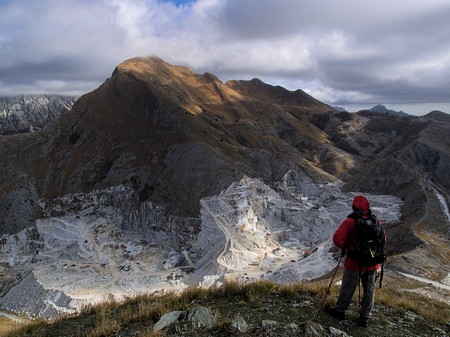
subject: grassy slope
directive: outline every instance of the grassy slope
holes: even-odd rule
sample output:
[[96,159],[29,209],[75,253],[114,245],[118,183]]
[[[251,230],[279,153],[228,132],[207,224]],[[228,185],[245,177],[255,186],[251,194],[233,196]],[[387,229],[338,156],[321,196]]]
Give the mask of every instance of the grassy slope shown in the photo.
[[[229,283],[216,290],[208,290],[195,288],[184,291],[181,295],[172,294],[140,296],[121,303],[108,303],[86,309],[79,315],[59,319],[52,323],[40,321],[24,327],[8,336],[87,336],[91,337],[110,336],[138,336],[142,337],[173,336],[299,336],[286,331],[285,325],[292,323],[302,326],[315,318],[330,279],[306,284],[283,286],[261,281],[253,284],[243,285]],[[383,288],[377,290],[376,303],[373,316],[367,329],[357,327],[355,321],[358,316],[357,306],[353,303],[348,312],[346,321],[338,322],[322,312],[317,321],[327,332],[331,326],[355,336],[445,336],[450,333],[450,305],[435,301],[412,292],[419,286],[412,281],[399,279],[393,275],[386,275]],[[210,330],[192,328],[182,324],[177,331],[168,329],[161,333],[153,333],[151,328],[164,313],[174,310],[183,310],[196,305],[206,306],[215,313],[218,320],[214,328]],[[231,322],[238,315],[242,316],[250,326],[250,331],[244,335],[231,328]],[[261,327],[262,320],[274,320],[280,323],[277,329],[268,331]],[[338,286],[332,286],[330,295],[327,297],[326,306],[331,306],[337,296]],[[359,296],[357,291],[354,300]]]

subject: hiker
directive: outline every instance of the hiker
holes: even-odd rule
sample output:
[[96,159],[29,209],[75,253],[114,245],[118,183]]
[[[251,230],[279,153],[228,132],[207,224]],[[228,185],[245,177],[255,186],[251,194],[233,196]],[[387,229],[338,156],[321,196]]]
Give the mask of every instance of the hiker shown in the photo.
[[[333,241],[335,245],[342,249],[342,255],[345,255],[343,278],[338,299],[334,307],[327,309],[327,312],[333,317],[339,320],[345,320],[345,312],[348,308],[351,302],[357,285],[361,281],[363,289],[363,296],[360,300],[360,305],[358,325],[363,327],[367,327],[369,318],[374,305],[374,301],[376,277],[377,270],[380,268],[380,257],[374,263],[366,262],[362,268],[357,255],[363,255],[363,253],[357,253],[357,247],[361,246],[360,242],[356,236],[356,230],[360,223],[357,218],[364,220],[375,219],[379,228],[379,232],[382,237],[382,259],[384,262],[384,243],[386,238],[384,229],[372,213],[367,199],[362,196],[356,196],[353,201],[352,207],[353,211],[341,224],[333,235]],[[373,258],[373,251],[369,251]],[[360,248],[358,252],[362,252]]]

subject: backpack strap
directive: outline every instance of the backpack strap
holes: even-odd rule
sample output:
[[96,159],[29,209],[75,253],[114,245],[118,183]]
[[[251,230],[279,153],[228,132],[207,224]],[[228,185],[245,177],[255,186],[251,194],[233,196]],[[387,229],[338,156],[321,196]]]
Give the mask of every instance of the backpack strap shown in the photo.
[[347,216],[347,218],[350,218],[355,220],[355,225],[352,230],[350,234],[351,240],[350,238],[350,242],[346,242],[347,247],[346,248],[346,255],[351,258],[354,259],[356,258],[355,252],[348,249],[348,245],[349,246],[355,243],[356,228],[358,224],[358,219],[360,219],[367,216],[367,214],[361,210],[354,210],[352,213]]

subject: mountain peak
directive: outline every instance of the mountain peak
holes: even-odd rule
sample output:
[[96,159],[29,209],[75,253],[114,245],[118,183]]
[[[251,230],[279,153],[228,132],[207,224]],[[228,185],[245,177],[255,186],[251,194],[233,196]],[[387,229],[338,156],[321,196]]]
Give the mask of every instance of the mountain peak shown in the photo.
[[378,104],[376,105],[370,109],[368,110],[371,112],[379,113],[383,114],[387,114],[399,116],[403,116],[408,115],[402,111],[397,111],[389,109],[384,105],[380,104]]
[[129,59],[119,64],[115,69],[112,76],[116,75],[119,73],[130,74],[130,73],[135,75],[146,81],[151,81],[170,82],[175,77],[186,77],[193,76],[194,72],[188,68],[183,66],[178,66],[172,65],[155,56],[149,57],[138,57]]
[[370,109],[369,110],[373,112],[387,113],[389,110],[386,108],[387,107],[381,104],[378,104],[376,105]]

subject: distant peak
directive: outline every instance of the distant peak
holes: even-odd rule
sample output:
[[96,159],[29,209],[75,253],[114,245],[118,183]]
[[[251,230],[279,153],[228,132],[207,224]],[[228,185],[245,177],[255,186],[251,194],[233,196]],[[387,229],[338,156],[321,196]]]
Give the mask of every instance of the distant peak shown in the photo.
[[376,105],[370,109],[369,110],[373,112],[382,112],[387,113],[389,110],[386,108],[387,107],[381,104],[378,104]]
[[389,109],[384,105],[380,104],[378,104],[376,105],[370,109],[368,110],[371,112],[379,113],[383,114],[387,114],[399,116],[403,116],[407,115],[405,112],[401,111],[397,111]]

